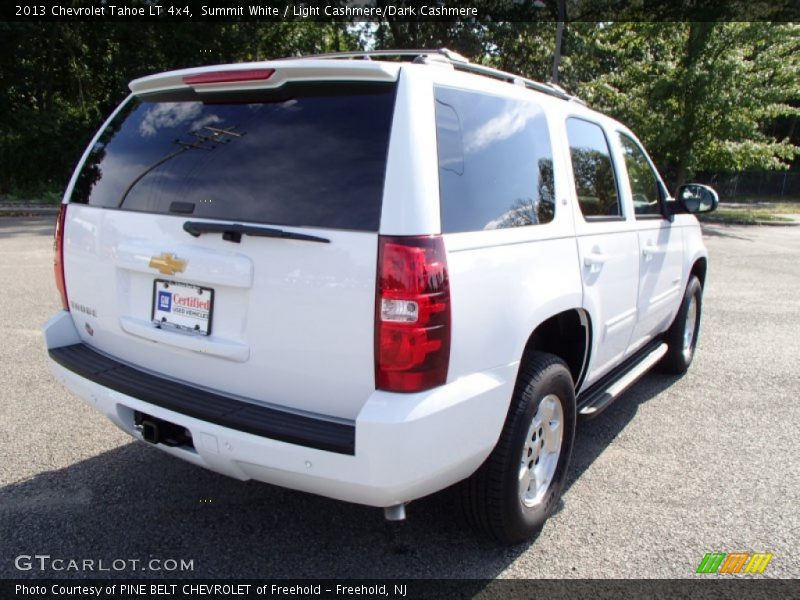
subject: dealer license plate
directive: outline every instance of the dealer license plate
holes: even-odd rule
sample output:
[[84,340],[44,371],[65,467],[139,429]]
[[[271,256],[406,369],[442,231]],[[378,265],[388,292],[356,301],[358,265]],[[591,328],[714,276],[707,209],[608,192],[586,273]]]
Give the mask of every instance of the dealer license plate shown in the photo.
[[154,324],[161,328],[178,330],[199,335],[208,335],[211,329],[214,289],[184,283],[162,280],[155,280],[152,313],[152,320]]

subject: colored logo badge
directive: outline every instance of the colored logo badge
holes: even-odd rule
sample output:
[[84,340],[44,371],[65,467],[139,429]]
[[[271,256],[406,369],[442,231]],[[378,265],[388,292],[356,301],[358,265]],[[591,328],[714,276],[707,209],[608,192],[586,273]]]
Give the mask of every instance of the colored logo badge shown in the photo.
[[154,268],[163,274],[168,275],[173,275],[184,271],[186,267],[187,261],[176,257],[176,256],[170,253],[163,253],[158,256],[153,256],[149,262],[149,267]]
[[711,553],[706,553],[696,570],[697,573],[706,574],[736,574],[740,573],[749,574],[760,574],[764,572],[767,566],[773,557],[773,553],[754,553],[738,552],[734,553],[715,552]]
[[164,291],[158,291],[158,310],[166,312],[171,312],[172,298],[172,293]]

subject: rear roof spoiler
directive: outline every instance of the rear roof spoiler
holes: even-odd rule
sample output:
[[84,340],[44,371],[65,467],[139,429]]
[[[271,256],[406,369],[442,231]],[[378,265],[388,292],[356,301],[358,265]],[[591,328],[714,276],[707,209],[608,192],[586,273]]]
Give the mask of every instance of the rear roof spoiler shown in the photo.
[[[201,91],[227,91],[272,88],[279,87],[289,80],[330,81],[397,81],[400,66],[400,62],[388,62],[384,59],[397,58],[419,64],[446,64],[456,70],[495,79],[517,85],[564,100],[586,105],[584,101],[553,83],[543,83],[514,74],[471,62],[463,56],[445,48],[431,50],[391,50],[343,52],[311,55],[300,58],[285,58],[262,62],[255,62],[203,67],[175,71],[149,76],[134,80],[130,84],[131,91],[136,95],[189,87]],[[267,79],[217,83],[187,84],[183,78],[214,73],[232,73],[252,70],[274,69],[274,73]]]
[[[400,65],[385,62],[371,61],[343,61],[292,59],[284,59],[277,61],[267,61],[211,66],[178,70],[147,76],[130,81],[129,87],[134,95],[145,95],[158,92],[186,88],[191,88],[201,91],[227,91],[276,88],[289,81],[357,81],[394,82],[398,78]],[[270,69],[275,71],[267,78],[257,79],[245,78],[241,81],[230,81],[193,84],[187,83],[185,79],[199,79],[197,75],[206,75],[216,73],[235,74]]]

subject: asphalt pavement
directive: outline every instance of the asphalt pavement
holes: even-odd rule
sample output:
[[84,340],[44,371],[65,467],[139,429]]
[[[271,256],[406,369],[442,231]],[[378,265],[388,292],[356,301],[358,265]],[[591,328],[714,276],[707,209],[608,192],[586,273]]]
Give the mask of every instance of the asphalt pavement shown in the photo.
[[[0,219],[0,578],[114,576],[263,577],[632,578],[691,578],[706,551],[773,553],[764,577],[800,576],[800,409],[800,228],[706,226],[706,240],[711,256],[698,354],[689,373],[681,378],[651,373],[595,420],[580,423],[569,483],[560,508],[535,541],[506,549],[475,536],[463,522],[448,491],[411,503],[399,542],[387,536],[381,511],[252,482],[238,482],[190,465],[132,440],[55,382],[47,371],[40,327],[60,306],[52,275],[52,217]],[[56,571],[19,561],[16,557],[37,554],[68,560],[125,561],[138,567],[106,572]],[[166,567],[170,559],[192,561],[191,572],[140,571],[153,558]]]

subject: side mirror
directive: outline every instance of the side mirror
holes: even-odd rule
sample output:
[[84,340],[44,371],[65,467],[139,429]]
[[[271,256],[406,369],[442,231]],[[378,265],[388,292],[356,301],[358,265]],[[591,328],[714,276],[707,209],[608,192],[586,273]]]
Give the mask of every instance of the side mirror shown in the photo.
[[676,195],[676,199],[684,210],[689,213],[706,213],[714,211],[718,207],[719,201],[718,194],[710,187],[705,185],[691,183],[680,186]]

